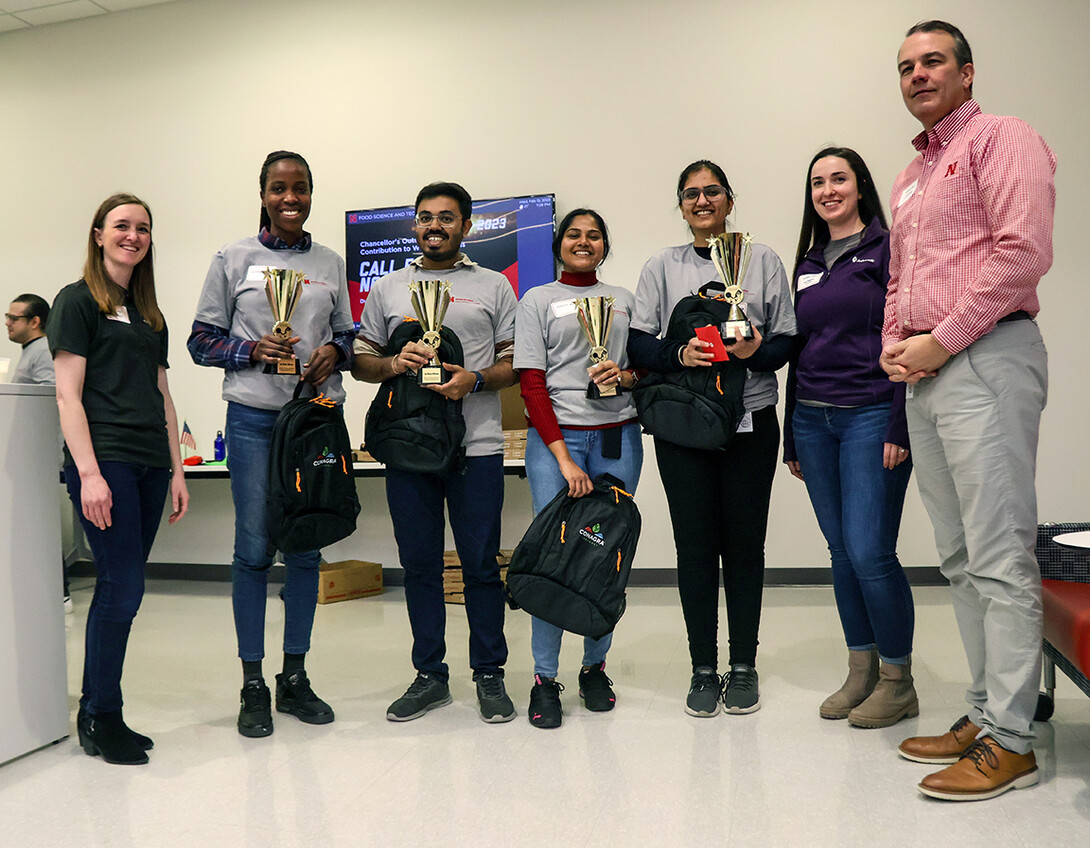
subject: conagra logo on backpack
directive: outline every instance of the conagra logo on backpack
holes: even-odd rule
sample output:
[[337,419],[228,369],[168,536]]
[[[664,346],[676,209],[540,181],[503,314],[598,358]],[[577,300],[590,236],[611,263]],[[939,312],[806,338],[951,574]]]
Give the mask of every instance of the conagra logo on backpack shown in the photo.
[[605,542],[604,537],[600,531],[600,524],[595,523],[593,527],[588,526],[580,530],[580,535],[589,541],[599,546],[604,546]]
[[[625,591],[640,532],[641,518],[632,496],[623,490],[621,481],[609,475],[600,475],[594,479],[592,493],[580,498],[568,498],[566,487],[536,516],[514,553],[508,571],[506,588],[512,608],[521,607],[538,618],[574,633],[599,638],[612,631],[625,609]],[[569,528],[579,528],[575,534]]]
[[349,536],[354,530],[360,508],[353,475],[351,446],[340,405],[321,394],[309,400],[299,398],[304,384],[301,380],[291,400],[282,409],[274,426],[270,451],[267,521],[270,544],[283,553],[299,553],[318,549]]

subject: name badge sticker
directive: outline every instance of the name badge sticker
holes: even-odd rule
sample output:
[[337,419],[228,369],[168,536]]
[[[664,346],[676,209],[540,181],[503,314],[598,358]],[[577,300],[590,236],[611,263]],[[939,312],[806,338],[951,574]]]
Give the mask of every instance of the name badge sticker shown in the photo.
[[818,273],[803,274],[798,277],[797,290],[800,292],[820,282],[824,275],[823,271]]
[[918,179],[914,181],[904,189],[897,204],[898,208],[905,204],[914,194],[917,188],[919,180]]
[[575,314],[576,308],[574,301],[569,299],[552,302],[551,307],[554,317],[559,318]]
[[127,324],[131,323],[127,307],[123,305],[118,307],[117,311],[114,314],[106,316],[108,320],[119,321]]
[[265,270],[270,266],[260,265],[250,265],[247,270],[245,278],[245,283],[260,283],[263,285],[265,281],[264,274]]

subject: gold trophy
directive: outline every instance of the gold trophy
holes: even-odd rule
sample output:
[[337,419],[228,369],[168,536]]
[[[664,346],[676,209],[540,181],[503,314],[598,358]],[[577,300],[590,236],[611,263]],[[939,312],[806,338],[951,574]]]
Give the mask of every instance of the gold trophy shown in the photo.
[[418,370],[417,379],[420,386],[440,385],[448,381],[437,353],[441,343],[441,330],[451,299],[451,282],[432,279],[409,282],[410,297],[413,309],[424,331],[421,341],[437,352],[432,361]]
[[[305,274],[297,270],[266,268],[263,273],[265,280],[265,289],[274,318],[276,322],[271,333],[285,343],[292,337],[293,332],[289,322],[297,306],[301,296]],[[266,364],[264,368],[264,373],[284,375],[299,375],[301,371],[299,358],[293,355],[286,358],[280,358]]]
[[725,286],[724,297],[730,305],[727,320],[720,325],[720,331],[724,342],[727,346],[736,342],[735,329],[739,330],[742,338],[748,340],[753,340],[753,328],[740,304],[744,301],[744,293],[741,287],[751,256],[753,238],[749,234],[736,232],[727,232],[708,239],[712,260]]
[[[579,321],[585,336],[591,346],[590,357],[592,364],[600,364],[609,358],[606,346],[612,324],[615,299],[611,297],[595,296],[579,298],[574,301]],[[618,392],[617,384],[606,387],[601,387],[591,379],[586,392],[586,397],[592,399],[617,396]]]

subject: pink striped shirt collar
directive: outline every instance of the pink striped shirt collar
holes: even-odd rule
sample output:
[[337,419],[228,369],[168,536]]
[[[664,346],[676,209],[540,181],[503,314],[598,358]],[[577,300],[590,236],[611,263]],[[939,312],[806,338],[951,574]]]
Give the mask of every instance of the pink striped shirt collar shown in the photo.
[[937,122],[931,131],[921,131],[912,141],[913,146],[920,152],[924,152],[932,142],[936,142],[944,148],[970,120],[982,111],[979,104],[971,98]]

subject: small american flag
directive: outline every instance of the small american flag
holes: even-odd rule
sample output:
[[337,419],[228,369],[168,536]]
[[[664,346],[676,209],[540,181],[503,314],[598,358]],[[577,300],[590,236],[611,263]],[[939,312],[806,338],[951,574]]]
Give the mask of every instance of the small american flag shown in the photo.
[[183,422],[182,432],[180,438],[180,444],[194,451],[197,449],[195,440],[193,434],[188,426],[187,422]]

